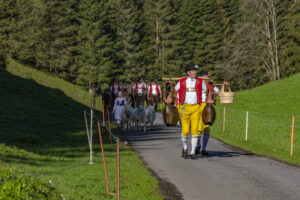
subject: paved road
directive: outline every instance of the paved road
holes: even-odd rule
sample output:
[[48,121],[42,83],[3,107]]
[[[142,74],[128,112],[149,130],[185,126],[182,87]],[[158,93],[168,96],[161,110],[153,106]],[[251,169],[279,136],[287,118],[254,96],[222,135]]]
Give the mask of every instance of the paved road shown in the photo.
[[156,125],[153,130],[147,133],[142,132],[130,133],[126,133],[132,147],[136,150],[146,163],[150,169],[154,171],[160,178],[173,183],[182,194],[183,199],[190,200],[300,200],[300,168],[293,167],[267,158],[247,154],[233,149],[214,139],[209,140],[208,150],[210,153],[210,157],[200,157],[196,160],[189,159],[185,160],[181,156],[180,128],[169,128],[164,126],[161,115],[157,113]]

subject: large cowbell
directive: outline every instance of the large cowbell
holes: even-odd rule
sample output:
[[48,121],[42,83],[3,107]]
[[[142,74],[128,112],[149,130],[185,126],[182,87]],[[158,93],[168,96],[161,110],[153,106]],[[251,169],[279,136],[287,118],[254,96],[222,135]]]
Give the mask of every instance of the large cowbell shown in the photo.
[[165,125],[169,127],[170,126],[176,126],[178,122],[179,118],[179,115],[177,107],[171,104],[167,104],[164,109],[163,112],[163,117]]
[[207,103],[209,104],[206,104],[205,108],[203,109],[202,116],[203,123],[206,125],[212,125],[214,122],[216,117],[216,113],[215,109],[211,103]]

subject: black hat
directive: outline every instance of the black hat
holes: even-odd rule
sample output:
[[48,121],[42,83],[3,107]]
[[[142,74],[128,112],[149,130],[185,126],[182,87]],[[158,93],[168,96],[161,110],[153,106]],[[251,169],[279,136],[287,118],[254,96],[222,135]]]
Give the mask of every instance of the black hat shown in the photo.
[[208,71],[203,70],[199,72],[198,75],[200,77],[207,76],[205,75],[210,75]]
[[185,69],[186,72],[192,70],[198,70],[199,68],[199,66],[197,65],[192,64],[188,64]]

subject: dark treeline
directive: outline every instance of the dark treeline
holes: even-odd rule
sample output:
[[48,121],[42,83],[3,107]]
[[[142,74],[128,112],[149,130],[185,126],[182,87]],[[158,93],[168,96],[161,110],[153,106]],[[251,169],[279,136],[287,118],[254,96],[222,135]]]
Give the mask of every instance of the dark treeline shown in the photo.
[[251,88],[269,81],[274,81],[299,71],[300,49],[300,11],[299,1],[295,0],[200,0],[75,0],[0,0],[0,50],[6,55],[36,68],[54,73],[67,80],[88,87],[92,82],[104,89],[116,78],[123,82],[132,82],[142,78],[147,81],[153,78],[180,76],[184,74],[183,66],[188,63],[196,63],[202,68],[210,71],[215,80],[219,81],[228,80],[235,89]]

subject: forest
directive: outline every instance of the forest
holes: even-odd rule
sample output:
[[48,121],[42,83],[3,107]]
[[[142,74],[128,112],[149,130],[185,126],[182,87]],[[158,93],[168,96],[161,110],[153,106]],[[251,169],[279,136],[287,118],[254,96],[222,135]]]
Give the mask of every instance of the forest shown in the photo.
[[234,90],[241,90],[255,87],[264,83],[281,79],[300,71],[300,4],[298,0],[152,0],[0,0],[0,66],[5,66],[5,59],[14,59],[26,65],[55,74],[64,79],[76,84],[86,87],[96,86],[99,91],[103,91],[116,79],[124,83],[132,83],[141,78],[147,82],[154,78],[160,81],[162,77],[179,77],[185,75],[184,66],[190,63],[197,64],[201,69],[209,71],[215,81],[229,81]]

